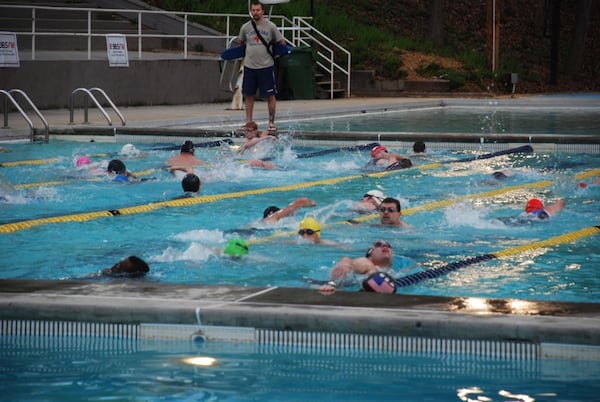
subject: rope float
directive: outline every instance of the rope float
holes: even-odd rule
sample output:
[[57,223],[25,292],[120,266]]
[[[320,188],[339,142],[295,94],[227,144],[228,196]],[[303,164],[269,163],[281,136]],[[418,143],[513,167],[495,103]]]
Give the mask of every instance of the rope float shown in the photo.
[[[357,175],[353,175],[289,185],[243,191],[239,192],[172,200],[153,203],[121,209],[106,211],[100,211],[29,220],[3,224],[0,225],[0,233],[9,233],[51,223],[64,222],[81,222],[104,217],[137,213],[149,212],[164,207],[179,207],[212,202],[226,199],[239,198],[250,195],[255,195],[276,192],[282,192],[313,187],[323,185],[331,185],[366,177],[381,177],[398,172],[393,170],[380,172]],[[440,201],[440,207],[444,205],[450,205],[457,200],[449,200],[445,201]],[[417,168],[424,169],[429,168],[426,164]],[[435,163],[429,166],[438,166],[441,164]],[[514,186],[514,187],[533,186],[531,185]],[[474,197],[477,195],[471,195],[467,197]],[[546,185],[552,183],[548,181]]]
[[510,248],[503,250],[465,259],[460,261],[450,263],[444,266],[408,275],[394,280],[397,287],[405,287],[414,285],[425,280],[437,278],[462,268],[483,262],[513,256],[527,251],[545,247],[559,245],[565,243],[574,242],[580,238],[587,237],[600,232],[600,225],[585,228],[572,232],[529,244]]

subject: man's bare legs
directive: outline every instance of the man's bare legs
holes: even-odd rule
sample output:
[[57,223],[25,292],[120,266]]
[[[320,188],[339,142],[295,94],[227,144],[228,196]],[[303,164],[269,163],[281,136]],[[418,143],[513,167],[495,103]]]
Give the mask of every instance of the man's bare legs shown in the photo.
[[[276,106],[276,95],[268,96],[267,100],[269,119],[269,130],[271,127],[275,127],[274,122],[275,118]],[[245,96],[245,103],[246,123],[253,121],[253,116],[254,96]]]
[[276,108],[276,96],[274,95],[269,95],[267,99],[268,106],[269,120],[269,131],[273,131],[272,130],[275,126],[274,124]]
[[246,123],[253,121],[253,112],[254,100],[254,96],[245,96],[245,101],[244,99],[245,107],[246,119]]

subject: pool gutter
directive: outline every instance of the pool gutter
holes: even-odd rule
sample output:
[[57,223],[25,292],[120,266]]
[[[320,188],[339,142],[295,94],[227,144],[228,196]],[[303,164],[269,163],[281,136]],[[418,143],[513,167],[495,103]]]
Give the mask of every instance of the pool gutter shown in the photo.
[[430,338],[525,342],[536,344],[546,343],[572,345],[600,346],[600,303],[566,303],[539,301],[375,294],[355,292],[339,292],[325,297],[316,290],[291,288],[256,288],[221,286],[195,286],[155,283],[144,281],[82,281],[12,280],[0,280],[0,320],[46,320],[136,324],[149,323],[246,327],[285,331],[318,331],[378,335],[391,335]]

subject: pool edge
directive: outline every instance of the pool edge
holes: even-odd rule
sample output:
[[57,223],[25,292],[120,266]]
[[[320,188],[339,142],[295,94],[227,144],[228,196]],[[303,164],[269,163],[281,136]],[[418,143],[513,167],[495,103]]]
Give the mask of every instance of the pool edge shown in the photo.
[[315,331],[453,339],[460,339],[600,346],[600,304],[450,297],[372,294],[357,292],[339,292],[330,296],[321,295],[317,290],[292,288],[256,288],[221,286],[201,286],[162,284],[144,281],[84,281],[16,280],[0,280],[0,319],[84,321],[137,324],[142,323],[182,324],[245,327],[286,331]]

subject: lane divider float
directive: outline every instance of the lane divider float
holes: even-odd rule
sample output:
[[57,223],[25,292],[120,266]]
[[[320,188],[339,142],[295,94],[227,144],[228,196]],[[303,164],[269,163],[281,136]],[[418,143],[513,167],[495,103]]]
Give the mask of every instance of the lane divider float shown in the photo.
[[[135,213],[149,212],[164,207],[180,207],[198,204],[213,202],[226,199],[239,198],[247,196],[277,192],[283,192],[307,188],[324,185],[331,185],[362,178],[375,177],[383,177],[406,169],[346,176],[307,182],[297,184],[249,190],[238,192],[194,197],[182,199],[178,199],[152,203],[144,205],[112,210],[107,214],[103,211],[60,216],[56,217],[43,218],[0,224],[0,233],[9,233],[51,223],[62,222],[80,222],[107,216],[123,215]],[[415,168],[424,169],[430,168],[424,165]],[[441,164],[435,163],[429,166],[438,166]],[[450,204],[455,201],[446,201]]]
[[478,256],[447,264],[441,267],[430,269],[395,279],[396,287],[404,287],[411,286],[426,280],[437,278],[455,271],[459,269],[483,262],[509,257],[528,251],[540,248],[575,242],[581,238],[590,236],[600,232],[600,225],[581,229],[576,231],[557,236],[544,240],[532,243],[514,247]]

